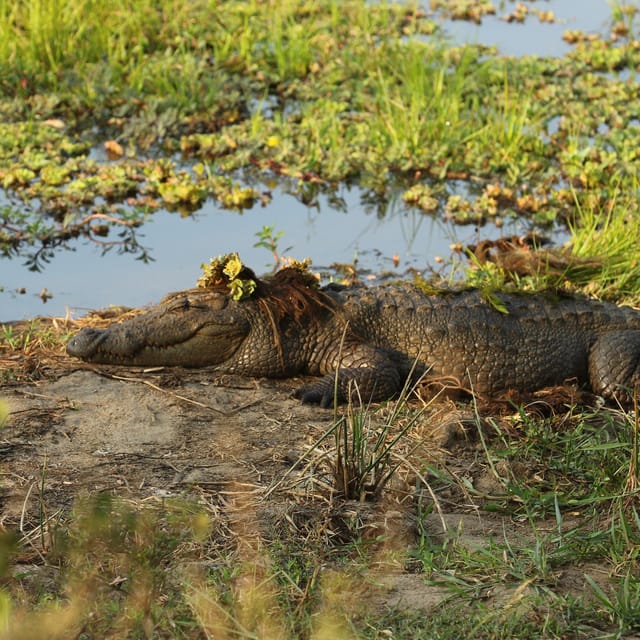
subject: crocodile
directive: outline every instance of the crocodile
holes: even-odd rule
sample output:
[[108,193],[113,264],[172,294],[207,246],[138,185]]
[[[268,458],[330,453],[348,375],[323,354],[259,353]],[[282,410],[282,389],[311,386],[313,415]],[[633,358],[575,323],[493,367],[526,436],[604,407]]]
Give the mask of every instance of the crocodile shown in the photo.
[[533,391],[572,380],[589,386],[595,394],[624,403],[630,402],[632,388],[640,381],[640,310],[583,297],[555,294],[484,293],[475,289],[430,291],[416,283],[406,282],[367,287],[319,287],[314,278],[294,268],[286,268],[269,278],[259,279],[245,266],[244,271],[255,285],[255,291],[243,299],[232,296],[227,286],[207,286],[170,294],[154,308],[105,329],[83,328],[67,345],[67,353],[93,363],[151,366],[213,367],[220,372],[265,377],[319,376],[294,392],[304,402],[330,406],[336,399],[382,400],[396,395],[408,380],[423,377],[453,380],[459,387],[490,398],[506,390]]

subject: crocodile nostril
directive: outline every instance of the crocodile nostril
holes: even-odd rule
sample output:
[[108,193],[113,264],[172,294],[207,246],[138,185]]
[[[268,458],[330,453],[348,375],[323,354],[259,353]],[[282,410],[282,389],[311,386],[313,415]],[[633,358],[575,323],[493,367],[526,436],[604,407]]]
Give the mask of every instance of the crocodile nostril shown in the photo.
[[103,330],[91,329],[83,329],[68,342],[66,350],[69,355],[84,358],[90,357],[96,350],[98,346],[105,338],[105,333]]

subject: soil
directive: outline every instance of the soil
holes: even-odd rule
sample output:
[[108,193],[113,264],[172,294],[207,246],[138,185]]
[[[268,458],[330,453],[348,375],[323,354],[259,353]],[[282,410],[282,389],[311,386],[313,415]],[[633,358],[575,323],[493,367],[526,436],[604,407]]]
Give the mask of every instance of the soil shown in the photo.
[[[208,370],[165,369],[153,371],[131,368],[90,366],[60,354],[49,358],[39,381],[3,384],[0,395],[11,411],[0,442],[2,466],[2,526],[19,530],[24,539],[37,537],[42,500],[50,519],[69,512],[79,496],[104,492],[135,501],[160,501],[173,497],[194,496],[217,503],[231,531],[239,538],[267,539],[276,536],[309,536],[320,520],[331,544],[339,544],[355,521],[361,534],[381,542],[369,570],[368,601],[376,608],[430,609],[450,595],[447,589],[425,585],[424,575],[408,559],[418,540],[418,529],[437,543],[449,532],[460,531],[464,545],[483,545],[492,537],[532,535],[529,526],[506,515],[483,512],[468,494],[447,488],[430,493],[424,465],[443,466],[487,493],[494,489],[482,448],[474,434],[475,420],[470,405],[442,401],[429,408],[408,433],[407,460],[381,499],[363,504],[336,500],[330,497],[328,465],[313,463],[312,447],[333,423],[333,411],[302,405],[291,393],[303,380],[257,380],[218,375]],[[562,589],[584,589],[583,571],[557,577],[568,582]],[[435,498],[438,506],[419,521],[419,504],[433,504]],[[309,477],[325,474],[309,490]],[[255,552],[256,544],[250,543],[247,553]]]

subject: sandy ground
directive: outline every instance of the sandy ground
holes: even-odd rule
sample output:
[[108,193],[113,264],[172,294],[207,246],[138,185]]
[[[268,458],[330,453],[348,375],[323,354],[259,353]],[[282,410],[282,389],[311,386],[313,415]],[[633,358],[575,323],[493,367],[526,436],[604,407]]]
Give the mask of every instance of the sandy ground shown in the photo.
[[[482,546],[492,537],[531,535],[529,528],[504,515],[481,512],[467,494],[448,488],[431,495],[425,487],[425,463],[443,466],[487,492],[496,490],[474,431],[472,407],[446,401],[429,409],[408,434],[412,465],[399,469],[391,488],[381,500],[365,505],[311,501],[303,486],[308,485],[310,448],[332,424],[333,411],[303,405],[291,395],[302,380],[256,380],[215,375],[212,371],[171,369],[152,372],[131,368],[89,366],[60,355],[48,366],[42,379],[28,383],[10,382],[0,388],[0,396],[8,405],[11,413],[0,439],[2,478],[2,524],[35,539],[42,499],[50,519],[69,512],[78,496],[107,492],[125,499],[159,501],[174,496],[203,496],[233,508],[227,524],[240,535],[249,527],[256,536],[301,535],[322,517],[331,519],[337,512],[343,522],[356,517],[372,536],[384,540],[373,568],[369,598],[372,605],[429,609],[448,595],[445,589],[425,585],[424,576],[407,560],[418,539],[419,506],[437,501],[437,507],[421,522],[422,530],[436,542],[445,538],[445,530],[462,532],[465,544]],[[582,570],[574,575],[566,570],[558,580],[568,579],[577,590],[583,588]],[[340,543],[338,527],[331,543]],[[310,494],[323,493],[317,484]]]

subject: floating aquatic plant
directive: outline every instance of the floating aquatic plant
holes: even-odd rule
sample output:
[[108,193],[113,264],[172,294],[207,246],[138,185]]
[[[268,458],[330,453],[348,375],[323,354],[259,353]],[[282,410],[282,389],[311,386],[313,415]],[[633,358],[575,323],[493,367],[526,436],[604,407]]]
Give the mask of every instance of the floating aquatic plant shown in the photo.
[[200,288],[206,288],[220,286],[224,286],[228,287],[232,299],[237,301],[251,297],[256,288],[256,281],[250,277],[246,277],[250,271],[243,264],[237,253],[230,253],[211,259],[209,264],[202,264],[203,275],[199,279],[197,285]]

